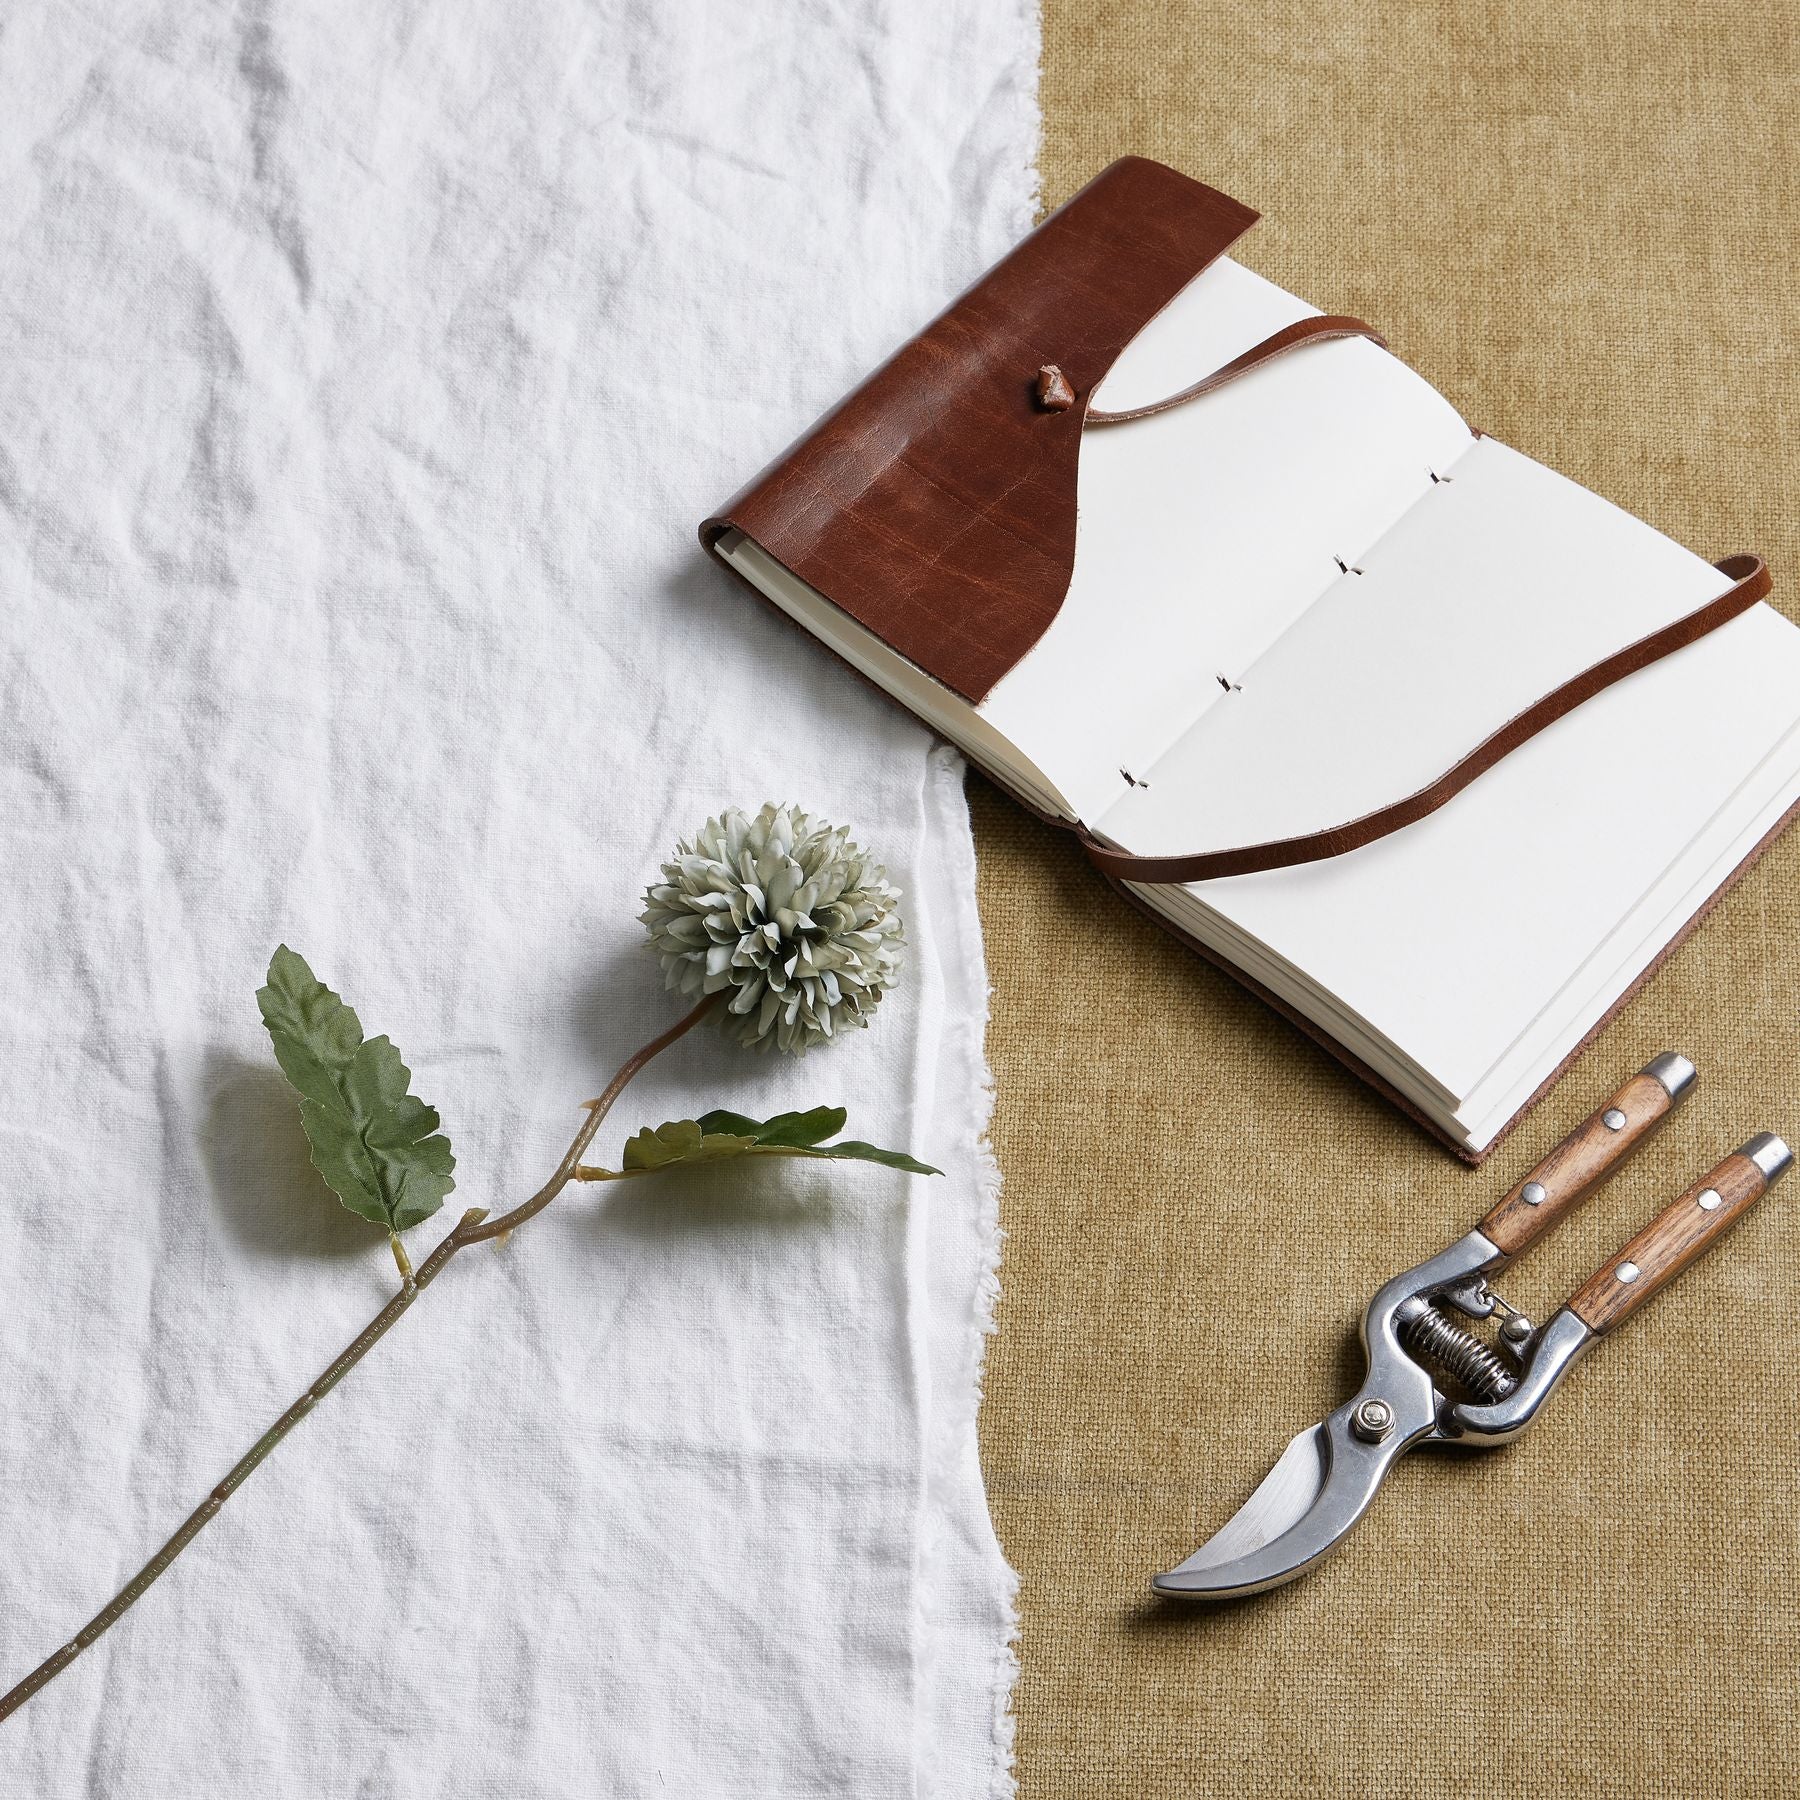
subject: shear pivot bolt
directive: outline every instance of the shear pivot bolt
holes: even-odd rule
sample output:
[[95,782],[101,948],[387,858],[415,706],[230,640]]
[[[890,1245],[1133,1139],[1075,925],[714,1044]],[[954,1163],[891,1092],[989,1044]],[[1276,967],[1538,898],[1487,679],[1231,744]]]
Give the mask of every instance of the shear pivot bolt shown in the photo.
[[1622,1129],[1627,1122],[1626,1114],[1620,1109],[1616,1107],[1606,1109],[1602,1116],[1602,1121],[1608,1129],[1616,1132]]
[[1350,1423],[1354,1434],[1365,1442],[1378,1443],[1390,1435],[1394,1426],[1394,1415],[1392,1409],[1386,1402],[1376,1399],[1363,1401],[1356,1409]]

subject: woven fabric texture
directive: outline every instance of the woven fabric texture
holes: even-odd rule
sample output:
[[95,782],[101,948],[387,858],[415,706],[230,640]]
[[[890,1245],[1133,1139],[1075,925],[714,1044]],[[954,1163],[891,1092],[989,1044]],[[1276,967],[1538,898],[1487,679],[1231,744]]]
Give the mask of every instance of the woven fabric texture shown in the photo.
[[[1537,1155],[1652,1053],[1680,1047],[1700,1064],[1700,1088],[1664,1135],[1501,1285],[1508,1300],[1541,1318],[1688,1179],[1759,1127],[1800,1139],[1800,832],[1777,844],[1479,1174],[1460,1167],[1259,1004],[1127,910],[1061,837],[972,779],[995,1004],[990,1039],[1008,1242],[984,1414],[984,1459],[997,1526],[1024,1583],[1017,1749],[1022,1800],[1229,1794],[1788,1795],[1800,1790],[1799,1318],[1793,1253],[1800,1181],[1776,1190],[1725,1245],[1598,1350],[1519,1446],[1487,1456],[1409,1458],[1343,1555],[1285,1591],[1213,1612],[1150,1605],[1146,1577],[1185,1555],[1239,1503],[1292,1433],[1352,1391],[1356,1315],[1381,1280],[1464,1232]],[[1793,7],[1681,2],[1168,6],[1045,0],[1043,200],[1056,204],[1113,155],[1162,157],[1263,210],[1242,259],[1325,308],[1368,318],[1473,421],[1712,556],[1753,547],[1774,567],[1777,605],[1800,617],[1800,352],[1790,260],[1800,235],[1799,16]]]

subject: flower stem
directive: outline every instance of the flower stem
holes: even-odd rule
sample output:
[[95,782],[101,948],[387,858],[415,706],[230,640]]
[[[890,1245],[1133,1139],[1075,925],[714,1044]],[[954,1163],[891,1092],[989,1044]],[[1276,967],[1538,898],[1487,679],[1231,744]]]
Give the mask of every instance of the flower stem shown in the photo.
[[693,1010],[668,1031],[646,1045],[623,1064],[599,1097],[587,1103],[587,1118],[549,1182],[532,1198],[509,1212],[488,1221],[470,1234],[469,1243],[506,1235],[547,1207],[568,1183],[602,1122],[621,1092],[644,1066],[713,1011],[722,994],[705,997]]
[[709,996],[672,1028],[630,1057],[598,1099],[588,1102],[582,1126],[549,1183],[531,1199],[497,1220],[489,1220],[485,1209],[470,1209],[414,1273],[396,1234],[390,1236],[404,1284],[349,1345],[249,1449],[149,1561],[80,1632],[0,1698],[0,1722],[7,1718],[53,1679],[119,1619],[186,1548],[250,1474],[307,1413],[364,1357],[462,1248],[508,1232],[546,1208],[568,1182],[606,1114],[630,1080],[661,1051],[674,1043],[713,1009],[718,996]]

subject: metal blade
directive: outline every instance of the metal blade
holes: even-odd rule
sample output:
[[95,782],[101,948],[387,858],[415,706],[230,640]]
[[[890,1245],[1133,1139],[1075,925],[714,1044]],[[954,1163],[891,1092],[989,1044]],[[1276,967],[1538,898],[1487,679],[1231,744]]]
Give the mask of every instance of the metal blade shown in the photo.
[[1350,1423],[1357,1404],[1371,1396],[1366,1394],[1295,1437],[1245,1505],[1196,1553],[1174,1569],[1153,1577],[1153,1589],[1166,1596],[1199,1599],[1223,1599],[1260,1592],[1295,1578],[1328,1555],[1362,1517],[1395,1459],[1432,1428],[1429,1411],[1420,1419],[1406,1418],[1403,1427],[1376,1443],[1354,1433]]
[[1211,1538],[1174,1570],[1153,1579],[1159,1590],[1174,1577],[1217,1566],[1257,1550],[1292,1527],[1312,1508],[1324,1487],[1328,1460],[1323,1427],[1317,1424],[1296,1434],[1251,1496]]

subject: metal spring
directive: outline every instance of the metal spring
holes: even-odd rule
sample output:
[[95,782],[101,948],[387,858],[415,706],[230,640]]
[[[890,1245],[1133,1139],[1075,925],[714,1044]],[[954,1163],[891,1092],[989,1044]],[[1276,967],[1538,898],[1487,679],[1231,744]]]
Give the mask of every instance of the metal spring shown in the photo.
[[1517,1387],[1517,1378],[1494,1351],[1472,1333],[1458,1326],[1432,1305],[1421,1303],[1416,1310],[1409,1310],[1398,1320],[1402,1341],[1421,1357],[1434,1362],[1481,1400],[1491,1404],[1507,1397]]

